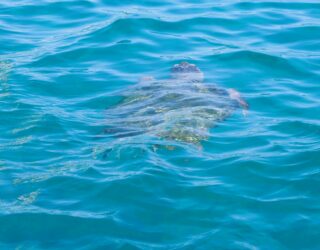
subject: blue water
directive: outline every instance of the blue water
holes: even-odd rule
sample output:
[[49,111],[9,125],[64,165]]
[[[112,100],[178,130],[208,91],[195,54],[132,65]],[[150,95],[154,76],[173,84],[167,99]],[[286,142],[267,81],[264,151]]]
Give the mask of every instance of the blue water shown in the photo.
[[[164,0],[147,1],[81,0],[42,0],[1,0],[0,8],[0,249],[320,249],[320,111],[319,107],[320,61],[320,2],[308,0],[249,1],[237,0],[214,1]],[[210,136],[201,142],[201,148],[178,142],[173,148],[165,139],[166,147],[153,151],[154,140],[146,136],[137,140],[133,137],[119,138],[109,136],[104,132],[108,122],[107,115],[109,108],[118,102],[115,92],[127,90],[145,75],[166,80],[171,66],[182,61],[194,63],[205,73],[205,82],[238,90],[251,107],[246,117],[239,110],[210,130]],[[116,142],[117,150],[108,150]]]

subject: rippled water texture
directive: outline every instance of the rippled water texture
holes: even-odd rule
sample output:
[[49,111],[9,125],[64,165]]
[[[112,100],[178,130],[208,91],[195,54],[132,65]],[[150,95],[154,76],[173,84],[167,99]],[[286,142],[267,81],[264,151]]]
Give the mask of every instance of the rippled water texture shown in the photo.
[[[16,0],[1,0],[0,5],[0,210],[0,249],[320,249],[320,111],[319,107],[320,61],[320,2],[307,0],[249,1],[232,0],[218,1],[159,0],[153,1],[77,0]],[[205,73],[205,83],[239,90],[250,105],[250,112],[245,118],[239,109],[209,131],[211,136],[201,142],[201,148],[177,142],[174,148],[168,140],[160,139],[167,146],[153,149],[160,142],[158,138],[130,136],[121,138],[107,134],[108,110],[120,101],[115,93],[131,88],[142,76],[151,76],[163,80],[169,77],[169,67],[182,61],[194,62]],[[111,150],[116,141],[117,150]]]

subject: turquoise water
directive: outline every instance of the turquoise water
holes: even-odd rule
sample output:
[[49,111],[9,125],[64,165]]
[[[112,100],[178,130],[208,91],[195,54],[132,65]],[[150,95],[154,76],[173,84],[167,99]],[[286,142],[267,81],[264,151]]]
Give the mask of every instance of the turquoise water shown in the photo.
[[[320,249],[320,111],[319,107],[320,59],[320,1],[283,0],[279,1],[243,1],[239,0],[211,1],[166,0],[146,1],[83,0],[73,1],[2,0],[0,4],[0,185],[0,249]],[[239,110],[210,130],[210,137],[201,143],[202,148],[187,144],[162,141],[167,147],[153,151],[154,138],[130,136],[120,140],[105,133],[108,109],[117,103],[115,92],[126,90],[147,74],[162,80],[168,78],[170,66],[181,61],[196,63],[204,73],[206,83],[237,89],[250,105],[250,112],[245,118]],[[116,142],[116,150],[108,150]]]

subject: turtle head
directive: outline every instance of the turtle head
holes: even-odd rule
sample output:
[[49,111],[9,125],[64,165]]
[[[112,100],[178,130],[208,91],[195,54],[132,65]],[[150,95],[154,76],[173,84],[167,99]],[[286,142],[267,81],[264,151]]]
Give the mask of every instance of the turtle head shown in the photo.
[[171,74],[173,79],[188,80],[188,81],[197,82],[202,82],[204,77],[202,72],[201,71],[196,65],[188,63],[189,62],[182,62],[178,64],[175,64],[171,69]]

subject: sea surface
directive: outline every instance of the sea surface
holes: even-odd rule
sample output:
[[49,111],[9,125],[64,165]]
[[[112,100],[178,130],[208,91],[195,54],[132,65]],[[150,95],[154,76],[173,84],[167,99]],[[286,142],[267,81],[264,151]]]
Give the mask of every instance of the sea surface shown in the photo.
[[[152,1],[106,0],[0,0],[0,249],[120,249],[124,250],[143,249],[234,249],[283,250],[320,249],[320,8],[320,2],[308,0],[247,1],[241,0],[156,0]],[[181,60],[196,64],[205,74],[205,84],[216,84],[222,88],[235,88],[251,107],[245,117],[239,109],[210,129],[210,136],[201,142],[201,146],[142,135],[118,137],[108,134],[108,110],[119,102],[116,93],[130,89],[141,77],[150,76],[164,80],[170,78],[170,68]],[[154,148],[161,143],[166,146]]]

